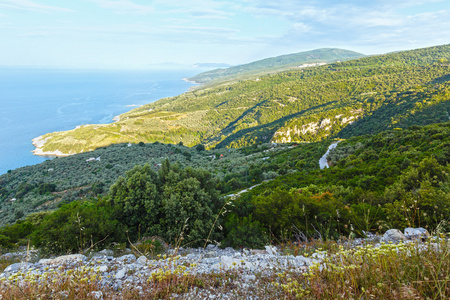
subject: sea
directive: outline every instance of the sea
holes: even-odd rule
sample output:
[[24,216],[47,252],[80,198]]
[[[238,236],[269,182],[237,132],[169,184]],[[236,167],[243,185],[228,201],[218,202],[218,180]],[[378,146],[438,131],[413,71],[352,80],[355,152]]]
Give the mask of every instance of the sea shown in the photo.
[[153,102],[159,99],[180,94],[186,91],[195,84],[181,80],[199,73],[204,70],[195,69],[135,70],[79,70],[28,68],[0,68],[0,175],[17,168],[40,163],[51,158],[32,155],[34,148],[31,140],[46,133],[73,129],[79,125],[112,123],[114,117],[141,105]]

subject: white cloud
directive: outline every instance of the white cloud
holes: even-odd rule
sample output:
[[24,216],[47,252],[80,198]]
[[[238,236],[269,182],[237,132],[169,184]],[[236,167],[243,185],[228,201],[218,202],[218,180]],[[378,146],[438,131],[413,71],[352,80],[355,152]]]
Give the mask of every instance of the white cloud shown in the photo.
[[293,29],[294,31],[303,33],[310,32],[312,28],[310,25],[307,25],[301,22],[296,22],[298,23],[293,24]]
[[52,6],[42,5],[31,1],[25,0],[2,0],[2,2],[0,2],[0,8],[12,9],[17,10],[31,11],[47,13],[54,12],[73,12],[73,10],[65,8]]
[[159,7],[161,12],[168,14],[182,14],[197,19],[228,19],[234,15],[233,8],[233,3],[226,1],[196,0],[170,1],[158,0],[154,1]]
[[127,0],[93,0],[99,7],[112,10],[119,13],[128,13],[143,14],[150,13],[154,12],[154,8],[151,6],[135,4],[134,2]]

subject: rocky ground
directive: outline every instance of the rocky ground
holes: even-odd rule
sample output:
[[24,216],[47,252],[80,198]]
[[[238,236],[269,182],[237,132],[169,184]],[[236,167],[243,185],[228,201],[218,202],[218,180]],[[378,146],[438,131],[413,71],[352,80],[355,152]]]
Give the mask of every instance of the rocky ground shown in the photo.
[[[275,246],[266,246],[264,250],[236,250],[231,248],[221,249],[214,245],[209,245],[205,248],[169,250],[167,254],[150,260],[144,256],[137,257],[133,254],[126,254],[115,258],[111,250],[104,250],[87,256],[80,254],[69,255],[42,259],[33,258],[38,252],[27,252],[7,253],[0,257],[4,259],[20,256],[22,262],[9,265],[0,275],[0,289],[8,284],[23,284],[24,282],[41,283],[55,282],[61,278],[70,277],[74,280],[95,280],[100,288],[117,291],[133,289],[144,295],[143,285],[148,287],[149,278],[162,278],[171,274],[219,274],[227,271],[234,270],[238,277],[235,283],[243,289],[247,289],[256,284],[262,272],[268,274],[286,268],[300,272],[306,271],[310,266],[320,263],[324,256],[324,252],[317,251],[309,257],[289,255],[282,255]],[[370,242],[376,247],[381,246],[380,242],[411,242],[424,240],[430,238],[428,232],[422,228],[415,229],[407,227],[405,234],[395,229],[387,231],[383,237],[372,235],[365,239],[356,239],[351,241],[353,247]],[[91,292],[90,298],[103,299],[103,294],[100,290]],[[221,298],[228,299],[233,297],[222,294]],[[210,298],[211,294],[203,294],[203,298]],[[207,291],[197,292],[195,298]],[[59,298],[64,298],[64,292],[60,292]]]

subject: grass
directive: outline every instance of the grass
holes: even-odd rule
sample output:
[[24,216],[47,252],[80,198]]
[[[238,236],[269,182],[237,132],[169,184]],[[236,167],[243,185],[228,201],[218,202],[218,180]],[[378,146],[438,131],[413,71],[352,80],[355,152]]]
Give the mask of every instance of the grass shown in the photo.
[[[322,262],[312,266],[308,272],[300,273],[281,272],[274,284],[281,287],[286,299],[429,299],[447,299],[450,295],[450,255],[449,240],[443,236],[423,244],[410,243],[402,244],[387,244],[381,243],[381,247],[375,247],[371,244],[346,249],[344,246],[339,246],[335,253],[326,251],[320,253],[327,256]],[[315,250],[320,252],[321,248]]]
[[[450,295],[450,240],[442,234],[424,243],[386,244],[382,243],[378,248],[370,243],[353,247],[351,243],[333,242],[310,242],[298,244],[287,244],[280,247],[283,254],[301,254],[305,256],[323,256],[323,260],[307,269],[297,269],[291,266],[280,266],[271,270],[259,270],[251,274],[239,267],[212,274],[200,274],[196,272],[196,264],[178,263],[180,256],[160,257],[165,263],[164,267],[154,265],[149,260],[146,266],[153,274],[142,278],[135,275],[132,286],[124,284],[120,289],[102,285],[102,277],[98,269],[86,265],[73,269],[67,269],[63,266],[56,269],[49,269],[40,277],[31,272],[18,273],[8,278],[0,279],[0,299],[52,299],[56,298],[75,299],[95,299],[101,294],[104,299],[137,299],[206,298],[210,295],[227,295],[234,299],[245,299],[249,298],[270,299],[276,298],[285,299],[448,299]],[[1,262],[5,266],[11,262]],[[128,271],[131,276],[136,271]]]
[[16,257],[12,257],[14,258],[0,258],[0,273],[4,271],[9,265],[20,262],[20,259]]

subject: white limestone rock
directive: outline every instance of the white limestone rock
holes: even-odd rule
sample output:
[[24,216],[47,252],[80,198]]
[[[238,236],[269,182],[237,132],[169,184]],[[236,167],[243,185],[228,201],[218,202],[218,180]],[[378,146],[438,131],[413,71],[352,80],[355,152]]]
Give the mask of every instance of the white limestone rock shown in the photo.
[[81,254],[75,254],[71,255],[68,255],[62,256],[52,259],[43,259],[39,260],[38,264],[49,265],[58,265],[70,262],[83,262],[87,261],[87,257]]
[[424,240],[429,238],[430,236],[429,231],[424,228],[421,227],[417,228],[410,228],[410,227],[404,229],[404,235],[405,235],[407,239],[411,239],[418,240],[416,239]]
[[391,229],[387,231],[386,231],[381,240],[382,242],[389,243],[389,242],[396,243],[403,241],[404,241],[407,239],[406,237],[400,230],[396,229]]

